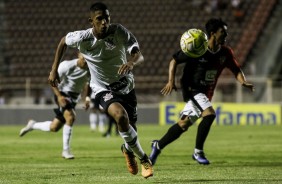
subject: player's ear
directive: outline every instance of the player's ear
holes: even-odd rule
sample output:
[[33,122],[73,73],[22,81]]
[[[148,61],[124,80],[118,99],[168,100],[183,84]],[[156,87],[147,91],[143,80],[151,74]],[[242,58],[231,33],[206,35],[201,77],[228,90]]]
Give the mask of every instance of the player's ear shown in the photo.
[[92,18],[88,18],[88,22],[91,23],[92,23],[93,19]]

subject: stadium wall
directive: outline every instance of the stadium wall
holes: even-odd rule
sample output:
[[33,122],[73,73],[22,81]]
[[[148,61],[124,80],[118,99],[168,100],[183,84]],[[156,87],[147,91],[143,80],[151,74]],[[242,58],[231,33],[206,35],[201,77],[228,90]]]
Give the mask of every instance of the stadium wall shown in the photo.
[[[233,125],[282,125],[282,104],[263,104],[241,103],[214,103],[213,106],[215,110],[217,117],[212,125],[224,125],[228,126]],[[57,107],[55,106],[15,106],[5,105],[0,107],[0,125],[12,125],[25,124],[29,119],[33,119],[37,121],[41,121],[52,120],[55,116],[52,109]],[[144,124],[155,124],[166,125],[176,123],[179,117],[179,115],[185,104],[181,102],[161,102],[160,104],[148,105],[139,105],[138,110],[138,122]],[[80,105],[76,110],[77,117],[76,124],[89,124],[89,110],[85,111]],[[198,121],[195,123],[199,123]]]
[[[14,106],[6,105],[1,105],[0,108],[0,115],[1,119],[0,121],[0,125],[17,125],[21,124],[25,125],[29,119],[33,119],[37,121],[42,121],[51,120],[55,117],[55,113],[53,112],[53,108],[56,108],[56,106],[31,106],[33,105],[25,106],[20,106],[12,105]],[[159,116],[159,110],[158,105],[141,105],[138,109],[138,122],[142,123],[151,124],[158,124]],[[77,107],[76,112],[77,118],[75,123],[78,124],[89,124],[89,111],[90,110],[86,111],[81,107]]]

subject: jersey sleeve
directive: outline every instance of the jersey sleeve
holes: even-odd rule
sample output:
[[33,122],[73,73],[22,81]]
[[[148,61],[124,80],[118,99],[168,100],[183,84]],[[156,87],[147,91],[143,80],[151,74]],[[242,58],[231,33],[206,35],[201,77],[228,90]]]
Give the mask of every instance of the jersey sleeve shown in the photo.
[[177,52],[173,54],[173,58],[176,62],[178,64],[184,63],[188,61],[190,61],[190,59],[186,54],[181,51],[183,50],[178,50]]
[[241,71],[240,66],[236,59],[234,55],[234,53],[232,49],[228,47],[226,47],[227,49],[227,59],[228,63],[227,61],[226,66],[235,76]]
[[120,41],[124,43],[122,44],[125,44],[128,53],[131,54],[131,53],[133,49],[134,48],[138,48],[136,49],[140,50],[139,45],[136,38],[131,32],[121,25],[119,25],[119,29],[117,30],[119,30],[118,34],[119,32]]
[[71,47],[78,48],[80,43],[83,39],[83,32],[81,31],[73,31],[75,32],[70,32],[66,35],[65,39],[65,43],[69,46]]

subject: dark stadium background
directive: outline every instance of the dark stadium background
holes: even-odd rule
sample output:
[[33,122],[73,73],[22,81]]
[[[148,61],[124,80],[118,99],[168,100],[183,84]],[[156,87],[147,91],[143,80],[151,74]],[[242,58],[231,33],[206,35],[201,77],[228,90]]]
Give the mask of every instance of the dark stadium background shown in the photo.
[[[204,29],[205,22],[212,17],[220,17],[228,23],[229,36],[227,44],[233,48],[239,62],[242,66],[247,76],[256,86],[256,92],[252,95],[240,88],[228,71],[224,71],[219,82],[214,101],[221,102],[282,103],[282,64],[280,56],[282,52],[282,29],[281,18],[282,6],[280,0],[253,0],[241,1],[240,7],[234,8],[230,0],[220,0],[216,1],[200,0],[109,0],[105,1],[111,11],[111,23],[120,23],[129,29],[137,38],[145,59],[144,65],[134,69],[136,80],[136,91],[141,108],[152,107],[163,101],[182,101],[180,90],[168,97],[163,97],[159,92],[167,81],[168,65],[172,55],[179,47],[179,38],[184,31],[190,28],[197,28]],[[5,109],[9,106],[28,106],[33,109],[38,105],[42,106],[53,104],[52,97],[47,80],[57,45],[61,37],[70,31],[89,28],[88,17],[88,8],[94,1],[76,0],[1,0],[0,5],[0,88],[1,106]],[[76,57],[76,50],[69,49],[65,58],[70,59]]]

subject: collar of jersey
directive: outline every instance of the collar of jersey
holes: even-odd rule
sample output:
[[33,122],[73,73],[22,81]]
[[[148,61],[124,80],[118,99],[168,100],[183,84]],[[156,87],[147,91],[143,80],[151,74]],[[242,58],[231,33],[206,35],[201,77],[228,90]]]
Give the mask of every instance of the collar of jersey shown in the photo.
[[208,46],[209,53],[210,51],[213,55],[214,54],[220,51],[221,47],[220,45],[218,49],[219,50],[214,51],[210,50]]

